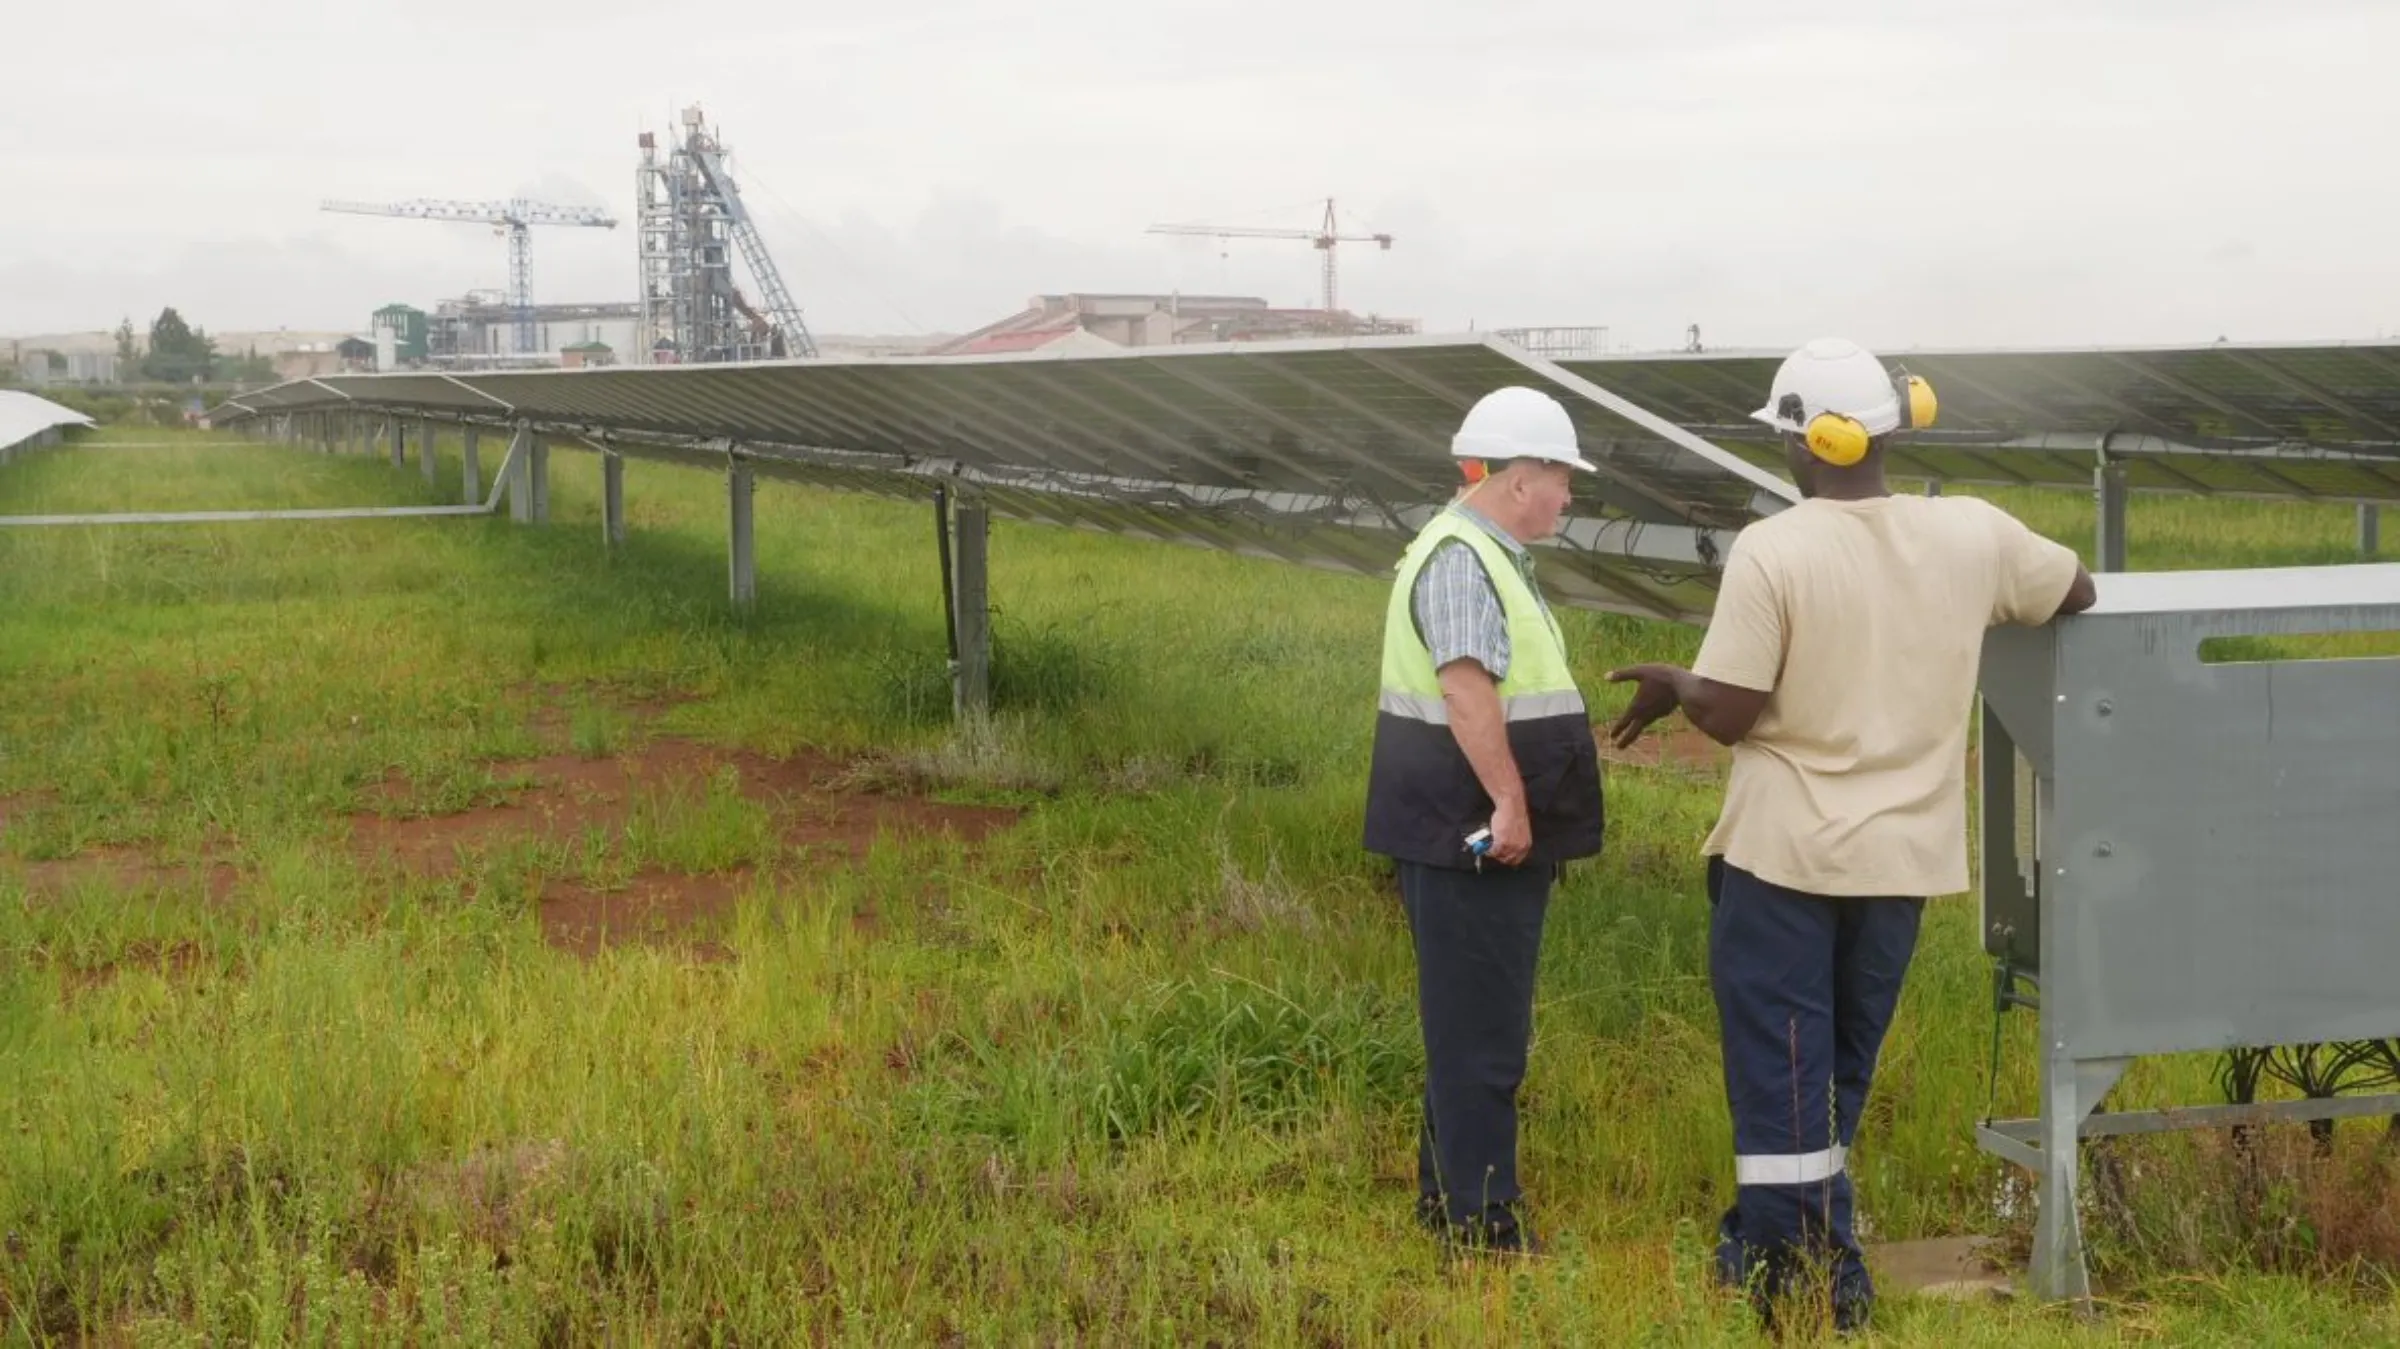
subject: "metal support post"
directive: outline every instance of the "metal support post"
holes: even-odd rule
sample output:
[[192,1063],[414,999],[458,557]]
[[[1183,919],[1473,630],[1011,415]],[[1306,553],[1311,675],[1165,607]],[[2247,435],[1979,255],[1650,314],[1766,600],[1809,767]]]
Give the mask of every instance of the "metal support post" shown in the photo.
[[385,433],[387,441],[387,450],[391,466],[395,468],[405,467],[405,423],[396,416],[386,416],[385,421]]
[[463,428],[462,457],[462,472],[463,502],[470,504],[478,502],[482,495],[479,455],[479,428],[471,425]]
[[737,610],[746,610],[754,606],[756,594],[753,509],[755,490],[751,465],[747,461],[736,459],[731,462],[728,472],[729,540],[729,576],[731,601]]
[[2096,471],[2098,522],[2096,550],[2100,572],[2122,572],[2126,570],[2126,509],[2128,493],[2125,464],[2104,462]]
[[548,523],[550,514],[549,487],[549,445],[546,439],[534,435],[527,448],[526,461],[529,492],[528,523],[539,525]]
[[428,488],[437,486],[437,462],[434,423],[429,419],[420,419],[418,451],[422,476]]
[[527,428],[520,427],[515,433],[506,467],[507,479],[506,492],[509,500],[511,520],[520,524],[531,523],[531,469],[532,447],[540,443]]
[[1943,485],[1940,479],[1929,479],[1926,484],[1925,495],[1929,497],[1940,497],[1943,493]]
[[968,496],[959,500],[955,514],[955,575],[953,621],[957,655],[954,685],[954,713],[962,720],[983,717],[990,709],[991,640],[988,597],[988,505],[978,497]]
[[2372,504],[2361,504],[2356,509],[2358,550],[2362,557],[2372,559],[2378,555],[2380,546],[2380,507]]
[[604,453],[602,457],[603,477],[603,522],[604,544],[611,549],[623,546],[627,537],[624,512],[624,458],[616,453]]

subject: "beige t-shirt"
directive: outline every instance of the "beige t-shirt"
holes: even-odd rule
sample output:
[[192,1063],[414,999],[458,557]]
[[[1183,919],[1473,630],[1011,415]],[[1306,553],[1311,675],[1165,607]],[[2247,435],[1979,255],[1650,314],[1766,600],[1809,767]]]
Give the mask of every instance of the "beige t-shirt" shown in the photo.
[[1693,669],[1698,676],[1771,694],[1749,737],[1736,746],[1722,813],[1703,850],[1774,884],[1817,895],[1934,897],[1966,891],[1965,750],[1984,631],[2002,622],[2038,625],[2052,617],[2076,575],[2078,557],[1987,502],[1971,498],[1896,495],[1864,501],[1809,500],[1744,528],[1729,553],[1717,604]]

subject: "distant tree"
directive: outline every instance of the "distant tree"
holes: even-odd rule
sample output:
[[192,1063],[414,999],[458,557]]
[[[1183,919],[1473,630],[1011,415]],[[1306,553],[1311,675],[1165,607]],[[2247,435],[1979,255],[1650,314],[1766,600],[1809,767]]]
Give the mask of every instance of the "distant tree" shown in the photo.
[[253,343],[241,358],[219,361],[216,372],[217,379],[243,383],[272,382],[276,377],[275,367],[270,359],[261,355]]
[[44,356],[49,373],[55,375],[65,375],[69,368],[69,362],[65,354],[56,350],[46,349],[39,353]]
[[142,356],[139,339],[129,317],[125,316],[116,331],[116,355],[119,366],[129,374],[138,363]]
[[148,352],[140,364],[143,376],[156,381],[181,384],[208,378],[213,373],[218,357],[214,344],[203,328],[191,327],[172,306],[164,309],[150,327]]

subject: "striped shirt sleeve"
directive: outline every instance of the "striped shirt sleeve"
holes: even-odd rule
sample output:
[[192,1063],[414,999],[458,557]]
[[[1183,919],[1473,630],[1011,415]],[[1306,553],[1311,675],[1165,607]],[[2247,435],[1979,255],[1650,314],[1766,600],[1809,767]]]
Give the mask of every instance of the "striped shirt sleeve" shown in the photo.
[[1455,540],[1442,545],[1420,570],[1411,605],[1420,636],[1424,639],[1436,670],[1461,657],[1476,660],[1496,681],[1506,677],[1511,654],[1505,614],[1496,592],[1472,546]]

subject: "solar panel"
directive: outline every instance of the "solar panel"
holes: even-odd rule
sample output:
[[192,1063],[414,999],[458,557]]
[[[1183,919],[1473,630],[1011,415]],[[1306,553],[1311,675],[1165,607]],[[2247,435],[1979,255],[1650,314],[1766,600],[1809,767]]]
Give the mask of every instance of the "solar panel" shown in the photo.
[[1574,374],[1488,338],[1389,338],[1084,353],[431,375],[324,376],[241,396],[219,418],[346,411],[511,426],[599,442],[634,456],[721,467],[734,454],[771,476],[902,497],[924,497],[943,484],[972,486],[1002,516],[1213,548],[1372,575],[1386,574],[1408,539],[1458,482],[1448,437],[1476,398],[1512,383],[1540,387],[1562,399],[1598,472],[1578,479],[1577,515],[1546,548],[1553,593],[1568,604],[1693,621],[1705,616],[1731,532],[1794,499],[1783,479]]
[[[1942,402],[1939,425],[1908,436],[1891,454],[1894,472],[1963,483],[2086,486],[2104,442],[2109,460],[2124,463],[2132,490],[2382,503],[2400,501],[2400,343],[2255,346],[2221,343],[2197,348],[1889,351],[1879,355],[1930,380]],[[1777,462],[1778,454],[1747,415],[1760,404],[1784,353],[1732,352],[1611,357],[1564,363],[1692,432],[1717,439],[1756,462]]]
[[93,425],[92,419],[84,414],[33,394],[16,390],[0,390],[0,450],[7,450],[32,440],[43,433],[60,427]]

